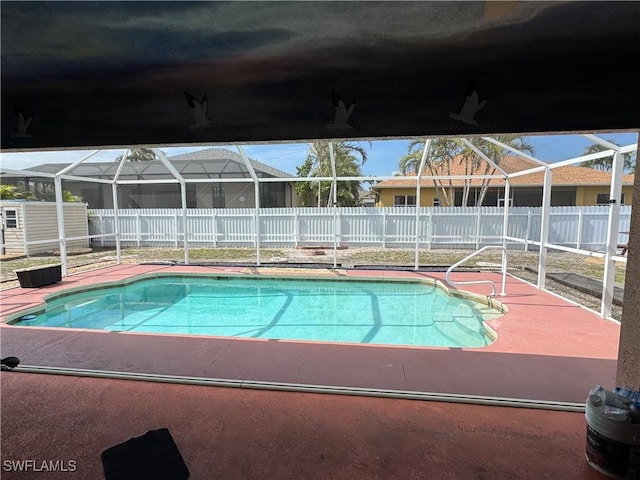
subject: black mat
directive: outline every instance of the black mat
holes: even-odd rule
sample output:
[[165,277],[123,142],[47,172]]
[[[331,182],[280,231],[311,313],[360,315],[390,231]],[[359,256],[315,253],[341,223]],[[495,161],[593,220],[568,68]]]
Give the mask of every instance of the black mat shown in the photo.
[[168,429],[164,428],[156,430],[152,430],[141,436],[132,438],[123,443],[113,446],[102,452],[102,462],[106,480],[144,480],[148,479],[167,480],[185,480],[189,478],[189,471]]
[[[602,293],[603,285],[602,281],[595,280],[584,276],[573,273],[561,272],[563,273],[547,273],[547,276],[555,281],[564,285],[569,286],[583,292],[598,298],[602,298]],[[622,305],[623,301],[624,289],[616,286],[614,286],[613,299],[613,303],[617,305]]]

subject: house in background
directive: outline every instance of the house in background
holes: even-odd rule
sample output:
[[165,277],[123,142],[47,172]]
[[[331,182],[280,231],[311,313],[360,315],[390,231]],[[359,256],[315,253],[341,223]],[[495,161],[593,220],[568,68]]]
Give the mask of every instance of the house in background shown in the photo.
[[[589,206],[609,203],[611,179],[611,173],[586,167],[567,166],[553,169],[552,174],[551,206]],[[432,179],[421,179],[420,206],[462,206],[466,181],[469,189],[466,206],[476,206],[483,188],[483,180],[478,178],[469,180],[439,180],[437,187]],[[400,175],[397,179],[385,180],[371,188],[379,193],[376,207],[416,206],[416,180],[403,179]],[[542,199],[544,172],[537,172],[510,179],[510,205],[536,207],[542,205]],[[504,193],[505,179],[490,179],[483,201],[481,206],[502,206],[504,202]],[[523,171],[538,166],[534,161],[520,157],[506,156],[501,159],[499,166],[508,173]],[[425,169],[423,175],[465,175],[465,163],[453,161],[448,168],[442,165],[430,169]],[[634,175],[625,175],[621,178],[623,182],[621,204],[631,204]],[[482,164],[471,173],[478,175],[500,175],[491,168],[487,172]],[[446,189],[448,200],[444,195],[439,185]]]
[[[226,149],[212,148],[169,157],[169,161],[185,179],[211,179],[212,183],[187,183],[187,208],[238,208],[253,207],[255,194],[254,184],[250,174],[239,154]],[[181,208],[181,194],[179,182],[169,183],[122,184],[118,186],[118,202],[120,208]],[[80,197],[93,209],[114,208],[111,184],[63,180],[63,188]],[[299,197],[295,192],[295,182],[284,180],[280,182],[266,182],[260,184],[260,204],[261,208],[278,207],[292,207],[300,205]],[[175,178],[159,160],[144,161],[126,161],[120,175],[119,180],[170,180]],[[37,176],[36,172],[57,173],[69,164],[41,164],[28,169],[34,171],[34,178],[3,177],[3,183],[22,184],[41,197],[53,196],[53,183],[51,179]],[[111,180],[117,172],[119,161],[107,162],[85,162],[76,167],[67,174]],[[296,178],[290,174],[254,160],[249,160],[258,177],[267,178]],[[221,183],[214,179],[246,179],[246,182]]]
[[365,190],[359,189],[359,200],[360,204],[364,207],[375,207],[379,196],[379,193],[371,189],[369,190]]

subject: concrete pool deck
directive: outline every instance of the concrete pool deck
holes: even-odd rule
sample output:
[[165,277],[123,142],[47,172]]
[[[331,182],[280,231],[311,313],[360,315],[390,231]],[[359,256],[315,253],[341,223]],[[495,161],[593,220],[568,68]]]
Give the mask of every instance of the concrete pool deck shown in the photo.
[[[584,415],[580,413],[419,401],[221,388],[8,372],[1,372],[0,378],[1,392],[2,480],[69,479],[104,479],[100,455],[106,449],[151,430],[168,427],[193,480],[272,480],[505,479],[531,480],[552,479],[572,480],[605,479],[585,461],[586,429]],[[76,471],[51,473],[7,471],[5,463],[25,460],[62,462],[67,467],[72,460]]]
[[[193,336],[124,333],[77,329],[24,327],[0,324],[2,356],[19,356],[23,365],[144,373],[248,381],[488,396],[582,403],[590,387],[597,382],[608,388],[614,387],[619,331],[619,324],[600,319],[597,315],[512,277],[507,278],[507,296],[496,298],[508,307],[508,314],[487,323],[499,334],[493,345],[481,348],[448,348],[406,347]],[[264,267],[231,267],[156,265],[121,265],[65,277],[59,284],[33,289],[14,288],[0,292],[2,318],[40,303],[45,295],[68,288],[122,280],[146,273],[197,273],[255,275],[299,275],[421,279],[444,280],[444,273],[381,270],[303,269]],[[492,278],[499,285],[500,274],[459,272],[453,275],[456,280]],[[484,295],[490,293],[487,285],[472,285],[459,288]]]

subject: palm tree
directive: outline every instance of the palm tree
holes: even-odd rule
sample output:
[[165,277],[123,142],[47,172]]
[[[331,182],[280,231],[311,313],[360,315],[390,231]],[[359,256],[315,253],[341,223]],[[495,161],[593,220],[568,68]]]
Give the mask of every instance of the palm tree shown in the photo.
[[[528,138],[515,135],[506,134],[504,135],[493,135],[492,138],[499,141],[504,144],[514,148],[519,151],[533,155],[534,153],[534,146],[528,142]],[[506,153],[505,149],[493,143],[477,138],[474,139],[470,139],[471,143],[485,153],[497,166]],[[483,179],[481,186],[480,193],[476,202],[476,206],[481,206],[483,202],[489,187],[491,179]],[[474,159],[478,166],[483,163],[485,167],[482,175],[493,175],[496,171],[490,164],[480,158],[479,156],[475,155]]]
[[403,175],[410,175],[414,173],[417,173],[421,159],[422,153],[424,149],[425,143],[424,141],[414,140],[409,145],[407,154],[400,158],[399,163],[399,168]]
[[[591,160],[581,163],[582,166],[599,170],[608,171],[612,170],[613,159],[613,155],[610,156]],[[636,159],[635,153],[623,153],[623,165],[624,171],[635,173]],[[583,154],[584,155],[601,152],[609,149],[600,144],[592,144],[584,149]]]
[[[464,145],[459,139],[433,139],[425,163],[425,170],[421,173],[434,177],[441,175],[451,175],[451,164],[456,157],[462,153]],[[419,166],[423,153],[425,145],[425,141],[415,140],[410,143],[408,147],[408,153],[399,160],[399,167],[402,173],[407,174],[417,174]],[[454,197],[454,190],[452,182],[450,179],[445,182],[441,179],[433,178],[432,181],[435,188],[440,190],[440,196],[445,204],[452,205]]]
[[22,198],[16,190],[17,190],[16,186],[7,184],[0,184],[0,199],[15,199]]
[[[465,175],[477,174],[482,175],[491,175],[495,173],[495,169],[460,139],[443,138],[432,140],[430,149],[425,165],[424,175],[437,176],[446,176],[451,175],[451,166],[456,162],[463,166]],[[409,145],[407,154],[400,159],[399,168],[404,174],[415,173],[418,169],[425,143],[424,141],[413,141]],[[505,153],[503,148],[479,138],[470,138],[469,141],[497,165]],[[452,181],[433,178],[434,187],[439,191],[444,204],[454,205],[455,191]],[[527,142],[526,138],[513,135],[496,135],[492,137],[523,152],[533,153],[533,146]],[[480,193],[476,202],[476,206],[481,206],[490,185],[490,179],[483,179],[480,189]],[[467,205],[471,186],[471,179],[464,179],[462,205]]]
[[77,202],[81,202],[83,201],[82,197],[74,195],[69,191],[67,190],[63,190],[62,195],[62,201],[65,202],[73,202],[73,203]]
[[[50,201],[49,197],[45,196],[34,196],[30,191],[20,191],[17,186],[8,184],[0,184],[0,199],[13,199],[36,200],[41,200]],[[81,202],[83,201],[82,197],[73,195],[69,190],[63,190],[62,201],[65,202]],[[53,192],[51,192],[54,196]]]
[[[356,177],[362,175],[360,168],[367,160],[367,152],[363,147],[347,142],[338,142],[333,145],[336,171],[336,176],[351,176]],[[298,177],[329,177],[333,175],[330,161],[329,144],[325,142],[315,142],[310,145],[309,152],[305,161],[297,170]],[[301,198],[303,206],[314,205],[318,206],[330,204],[332,199],[331,182],[297,182],[296,187],[296,192]],[[360,187],[360,181],[338,181],[336,186],[337,206],[355,206],[360,203],[358,194]]]
[[25,199],[27,200],[32,198],[31,192],[27,191],[23,191],[19,190],[17,186],[8,184],[0,184],[0,199]]

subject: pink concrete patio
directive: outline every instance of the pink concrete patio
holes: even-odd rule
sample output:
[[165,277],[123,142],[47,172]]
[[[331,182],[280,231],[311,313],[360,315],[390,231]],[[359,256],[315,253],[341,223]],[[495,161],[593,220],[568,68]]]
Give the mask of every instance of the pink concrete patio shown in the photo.
[[[599,318],[586,310],[510,277],[507,286],[507,296],[497,298],[510,309],[504,316],[489,322],[499,336],[491,346],[477,349],[406,347],[193,336],[126,333],[60,328],[18,327],[2,323],[0,329],[3,356],[18,355],[23,365],[63,367],[239,380],[369,388],[376,389],[463,394],[571,402],[583,402],[589,388],[596,382],[612,389],[615,378],[619,325]],[[66,277],[57,285],[35,289],[16,288],[0,292],[3,319],[12,314],[41,303],[43,296],[66,288],[124,279],[144,273],[165,272],[203,272],[219,274],[297,274],[294,269],[149,265],[122,265]],[[316,270],[314,275],[389,278],[426,278],[444,280],[444,273],[428,272],[340,270]],[[476,273],[456,273],[454,279],[478,279]],[[486,294],[490,291],[486,285],[469,287],[469,291]],[[498,284],[500,275],[484,273],[482,279],[491,275]]]
[[119,380],[2,372],[0,379],[2,391],[1,415],[2,460],[12,462],[23,460],[74,462],[75,471],[65,473],[19,472],[2,469],[2,480],[61,479],[104,479],[100,455],[103,450],[154,429],[168,428],[193,479],[318,480],[459,479],[580,480],[605,478],[589,466],[585,459],[585,416],[579,413],[377,398],[371,398],[165,384]]

